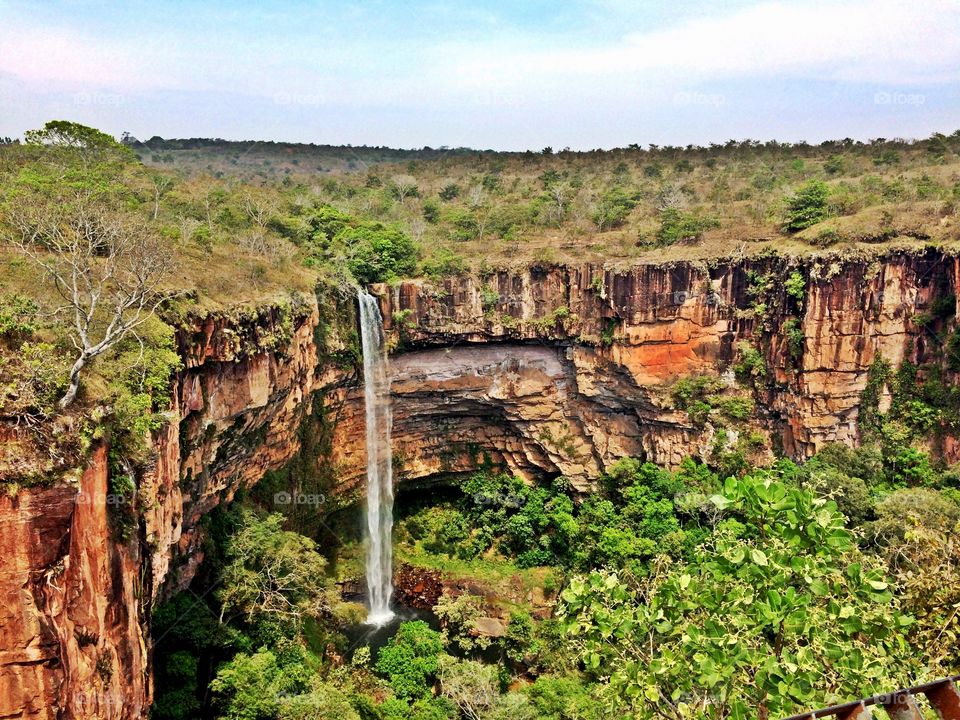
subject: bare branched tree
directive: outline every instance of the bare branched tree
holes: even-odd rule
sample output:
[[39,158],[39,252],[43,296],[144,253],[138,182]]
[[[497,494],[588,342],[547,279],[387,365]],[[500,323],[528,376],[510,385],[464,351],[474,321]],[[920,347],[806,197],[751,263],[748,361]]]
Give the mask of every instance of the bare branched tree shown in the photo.
[[155,221],[159,217],[160,201],[164,194],[170,190],[174,184],[173,178],[167,175],[159,173],[153,173],[150,178],[153,186],[154,194],[154,207],[152,216]]
[[161,303],[177,294],[161,287],[173,268],[173,255],[143,222],[115,213],[87,195],[79,194],[69,203],[28,204],[10,213],[15,243],[26,256],[44,271],[65,303],[58,311],[71,317],[71,338],[78,353],[70,371],[68,389],[59,402],[61,409],[69,406],[76,397],[81,372],[90,361],[114,346],[153,315]]
[[416,194],[418,191],[417,182],[415,178],[409,175],[401,174],[392,176],[390,184],[390,189],[393,194],[402,205],[407,197]]

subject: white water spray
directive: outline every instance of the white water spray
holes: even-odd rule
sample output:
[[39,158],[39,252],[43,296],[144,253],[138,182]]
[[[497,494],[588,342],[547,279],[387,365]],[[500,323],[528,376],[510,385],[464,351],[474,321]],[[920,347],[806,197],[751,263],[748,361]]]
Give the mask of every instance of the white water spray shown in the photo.
[[390,606],[392,591],[392,545],[393,505],[390,390],[384,341],[382,319],[377,301],[373,296],[361,290],[358,294],[363,358],[366,425],[367,471],[367,540],[366,575],[369,611],[366,623],[380,626],[390,620],[393,615]]

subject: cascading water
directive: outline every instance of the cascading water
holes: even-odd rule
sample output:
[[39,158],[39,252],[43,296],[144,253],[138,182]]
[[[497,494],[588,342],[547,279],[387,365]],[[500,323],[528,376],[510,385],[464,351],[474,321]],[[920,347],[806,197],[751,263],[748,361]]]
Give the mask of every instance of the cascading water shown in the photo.
[[379,626],[389,621],[393,616],[390,606],[392,591],[392,545],[393,505],[390,392],[386,354],[383,344],[383,326],[378,304],[373,296],[361,290],[358,294],[363,358],[366,425],[367,469],[367,540],[366,575],[369,609],[367,623]]

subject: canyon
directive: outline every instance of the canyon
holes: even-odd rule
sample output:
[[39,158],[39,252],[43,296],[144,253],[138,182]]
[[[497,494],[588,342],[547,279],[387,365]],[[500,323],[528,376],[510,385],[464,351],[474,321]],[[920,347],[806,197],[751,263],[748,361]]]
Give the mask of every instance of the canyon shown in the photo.
[[[922,363],[942,355],[939,337],[916,317],[939,300],[954,303],[936,330],[953,328],[960,280],[960,260],[932,248],[848,257],[827,253],[796,258],[774,255],[606,268],[597,264],[549,265],[373,286],[392,350],[393,453],[396,482],[422,485],[490,463],[528,479],[565,475],[580,494],[616,459],[635,455],[672,467],[688,456],[707,458],[718,439],[715,427],[697,425],[671,401],[670,388],[677,379],[695,374],[719,375],[730,387],[739,344],[747,341],[761,351],[768,374],[751,388],[757,409],[747,426],[765,438],[756,455],[808,458],[829,442],[857,443],[860,399],[874,360]],[[150,619],[153,604],[188,586],[202,558],[203,517],[274,470],[326,493],[331,508],[354,505],[362,492],[366,469],[364,403],[357,358],[357,301],[349,292],[325,287],[296,306],[268,304],[240,313],[219,312],[192,318],[176,335],[184,366],[173,381],[167,425],[152,437],[153,461],[141,472],[135,504],[140,526],[127,541],[111,537],[107,447],[95,445],[85,467],[42,486],[25,486],[0,501],[0,718],[135,718],[147,715],[152,697]],[[802,353],[792,352],[785,323],[794,318],[802,335]],[[950,461],[960,460],[960,447],[949,437],[939,451]],[[786,292],[786,280],[797,272],[804,280],[800,297]]]

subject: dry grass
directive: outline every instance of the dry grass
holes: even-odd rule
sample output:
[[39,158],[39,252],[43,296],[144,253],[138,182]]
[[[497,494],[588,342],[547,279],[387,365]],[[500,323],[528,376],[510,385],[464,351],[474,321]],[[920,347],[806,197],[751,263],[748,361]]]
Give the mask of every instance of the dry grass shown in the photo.
[[[799,254],[818,252],[823,245],[866,252],[875,244],[956,243],[959,237],[957,208],[960,202],[960,135],[939,140],[946,151],[933,152],[934,141],[911,143],[900,141],[855,145],[730,147],[707,149],[614,150],[606,152],[541,154],[428,151],[404,154],[401,163],[390,150],[259,146],[243,154],[233,145],[165,150],[164,165],[192,175],[213,170],[267,186],[282,178],[289,195],[316,204],[329,204],[361,218],[396,224],[420,242],[427,257],[442,249],[463,257],[469,265],[520,266],[536,262],[596,262],[621,264],[734,257],[773,250]],[[791,237],[779,230],[784,200],[809,180],[824,180],[830,188],[834,218]],[[719,228],[706,231],[697,241],[656,248],[661,206],[667,197],[685,211],[719,220]],[[592,218],[606,191],[617,186],[639,198],[620,228],[599,230]],[[551,197],[543,181],[545,172],[554,173],[567,188],[562,219],[550,216]],[[416,182],[420,196],[400,199],[389,191],[393,179],[410,177]],[[507,231],[494,227],[496,218],[514,213],[525,217]],[[480,227],[471,233],[457,231],[456,216],[470,215]],[[459,197],[443,200],[439,194],[449,185],[459,185]],[[320,157],[336,158],[320,170],[310,165]],[[432,205],[440,218],[426,219]]]

